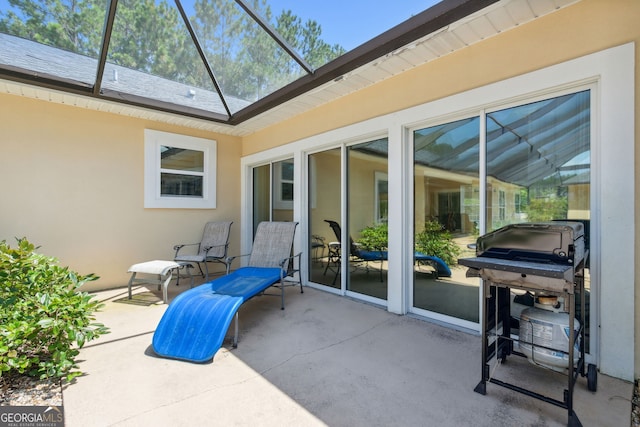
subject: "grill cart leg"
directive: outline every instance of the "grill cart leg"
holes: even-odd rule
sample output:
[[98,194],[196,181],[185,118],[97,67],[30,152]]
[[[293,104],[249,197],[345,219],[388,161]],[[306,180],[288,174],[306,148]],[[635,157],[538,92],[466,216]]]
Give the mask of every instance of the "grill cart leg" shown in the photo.
[[483,300],[483,305],[481,325],[481,340],[482,344],[481,355],[481,380],[474,389],[474,391],[483,395],[486,395],[486,383],[489,379],[489,365],[487,364],[488,338],[487,334],[488,320],[488,312],[491,305],[490,302],[491,300],[489,291],[490,287],[487,281],[483,280],[481,284]]

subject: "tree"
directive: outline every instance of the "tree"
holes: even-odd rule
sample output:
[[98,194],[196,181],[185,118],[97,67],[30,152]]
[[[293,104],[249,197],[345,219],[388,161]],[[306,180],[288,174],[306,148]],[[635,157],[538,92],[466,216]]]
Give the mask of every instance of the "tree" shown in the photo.
[[119,0],[118,7],[111,39],[109,46],[108,60],[113,63],[140,71],[146,72],[184,83],[188,80],[187,76],[180,72],[179,63],[175,60],[174,53],[180,51],[187,41],[188,34],[180,29],[185,28],[176,9],[169,6],[166,0],[158,2],[151,0]]
[[9,11],[4,14],[0,14],[0,32],[5,33],[32,40],[47,45],[56,47],[80,54],[95,57],[99,54],[104,18],[102,2],[98,0],[8,0],[9,4],[20,13]]
[[309,20],[303,25],[301,19],[293,14],[291,10],[286,10],[281,13],[276,20],[276,29],[303,57],[313,68],[317,68],[346,53],[345,49],[338,45],[331,46],[321,39],[321,26],[315,21]]
[[[226,0],[196,0],[189,19],[205,57],[224,94],[245,100],[257,100],[302,76],[301,67],[246,13],[234,2]],[[119,0],[107,57],[108,62],[182,83],[213,90],[213,83],[177,8],[167,0]],[[13,9],[0,14],[0,31],[97,59],[101,50],[107,3],[103,0],[7,0]],[[321,40],[321,27],[317,22],[310,20],[304,23],[288,9],[275,18],[266,0],[250,0],[251,7],[285,38],[292,47],[299,52],[312,67],[318,67],[344,53],[344,49],[337,45],[332,46]]]
[[556,219],[563,219],[567,218],[568,206],[567,198],[549,197],[547,198],[531,199],[525,210],[527,214],[527,220],[533,222],[544,222]]

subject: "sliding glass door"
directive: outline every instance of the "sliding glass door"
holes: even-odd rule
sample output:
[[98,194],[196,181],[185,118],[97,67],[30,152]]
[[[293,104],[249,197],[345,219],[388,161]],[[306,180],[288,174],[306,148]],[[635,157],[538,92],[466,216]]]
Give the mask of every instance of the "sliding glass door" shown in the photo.
[[347,147],[348,229],[349,242],[348,249],[348,279],[346,285],[347,291],[383,300],[387,299],[388,236],[387,231],[388,209],[388,181],[387,177],[388,165],[388,142],[387,137]]
[[342,208],[341,197],[342,192],[341,165],[341,148],[337,148],[309,155],[308,160],[308,186],[308,217],[310,234],[309,238],[310,246],[308,251],[309,259],[308,279],[312,282],[339,289],[341,288],[340,273],[341,248],[340,241],[340,235],[331,227],[332,223],[340,224]]
[[[457,258],[476,255],[469,247],[480,235],[513,223],[570,220],[584,222],[587,239],[590,234],[591,201],[590,170],[591,100],[589,91],[584,91],[491,111],[483,111],[476,116],[415,130],[413,134],[414,162],[414,272],[412,307],[418,312],[422,310],[471,322],[479,322],[479,280],[465,277],[466,269],[457,266]],[[587,267],[585,300],[588,320],[591,287],[590,272]],[[516,298],[512,313],[517,319],[519,305]],[[481,158],[485,161],[486,168],[481,168]]]
[[491,231],[508,224],[523,222],[539,222],[570,219],[589,220],[590,213],[590,91],[586,91],[488,113],[486,117],[487,147],[487,178],[486,205],[487,231]]
[[[309,188],[308,193],[309,204],[308,211],[310,228],[309,243],[309,280],[341,291],[382,300],[387,300],[387,266],[388,170],[388,145],[386,137],[362,143],[333,149],[308,155]],[[347,218],[346,223],[341,222],[343,218]]]
[[[491,231],[509,224],[524,222],[546,222],[562,220],[578,221],[584,223],[587,246],[589,242],[591,210],[591,151],[590,146],[591,124],[591,102],[590,91],[584,91],[486,113],[486,163],[487,167],[486,192],[486,230]],[[590,298],[592,287],[589,261],[585,270],[585,295],[576,295],[576,305],[578,314],[580,309],[580,298],[585,297],[586,340],[585,351],[589,354],[590,336]],[[534,301],[533,296],[526,298],[513,295],[512,315],[519,319],[519,313]]]
[[465,270],[456,267],[458,258],[472,253],[468,246],[478,238],[480,215],[480,185],[479,174],[480,120],[477,116],[413,131],[414,151],[414,206],[413,307],[419,309],[472,322],[479,322],[479,280],[465,277]]

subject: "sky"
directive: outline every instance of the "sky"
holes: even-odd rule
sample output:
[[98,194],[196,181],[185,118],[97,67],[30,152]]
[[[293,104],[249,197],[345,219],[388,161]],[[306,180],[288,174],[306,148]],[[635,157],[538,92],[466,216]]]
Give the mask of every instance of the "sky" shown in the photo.
[[339,44],[348,51],[358,46],[439,2],[439,0],[398,0],[382,1],[360,0],[266,0],[271,6],[274,16],[279,15],[282,10],[290,10],[304,21],[311,19],[319,23],[322,29],[321,39],[330,44]]

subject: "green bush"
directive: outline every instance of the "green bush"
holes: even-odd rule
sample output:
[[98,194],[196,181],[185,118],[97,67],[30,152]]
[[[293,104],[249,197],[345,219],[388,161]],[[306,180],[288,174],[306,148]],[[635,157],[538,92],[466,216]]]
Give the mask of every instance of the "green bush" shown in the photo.
[[93,313],[101,308],[101,304],[88,294],[77,290],[82,284],[99,278],[94,275],[81,276],[65,267],[60,267],[57,260],[37,253],[35,246],[23,238],[17,240],[17,247],[12,248],[4,241],[0,242],[0,334],[0,376],[19,374],[42,378],[64,378],[71,380],[82,373],[77,370],[76,358],[81,347],[87,342],[109,332],[105,326],[94,322]]
[[360,231],[360,238],[358,239],[358,243],[367,250],[386,250],[388,245],[388,227],[386,223],[366,227]]
[[[461,253],[461,249],[453,240],[450,233],[437,221],[427,221],[423,230],[415,236],[415,246],[416,250],[427,255],[436,256],[440,258],[446,263],[451,266],[456,265],[458,257]],[[386,250],[388,246],[388,225],[385,223],[366,227],[360,231],[360,237],[357,242],[364,248],[368,250]]]
[[436,256],[440,258],[447,264],[451,266],[456,265],[458,257],[461,252],[460,248],[453,240],[450,233],[437,221],[426,221],[424,228],[421,232],[416,235],[415,240],[415,244],[416,250],[427,255]]
[[529,201],[529,205],[525,207],[524,211],[527,215],[527,220],[531,222],[542,222],[549,221],[556,219],[566,218],[568,211],[568,203],[567,198],[546,198],[542,199],[534,199]]

